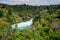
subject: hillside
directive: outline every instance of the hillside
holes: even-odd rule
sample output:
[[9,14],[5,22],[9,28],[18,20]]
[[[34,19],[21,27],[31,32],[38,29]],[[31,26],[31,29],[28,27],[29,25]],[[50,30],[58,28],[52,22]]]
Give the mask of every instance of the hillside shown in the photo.
[[[22,5],[10,5],[4,4],[0,4],[0,40],[60,40],[60,5],[56,5],[44,6],[45,5],[41,6],[37,6],[25,5],[26,4]],[[25,30],[19,31],[16,29],[12,32],[9,31],[11,23],[12,24],[17,23],[29,20],[29,19],[33,18],[34,20],[33,19],[33,24],[31,29],[27,29]],[[3,33],[5,32],[9,32],[7,34]]]

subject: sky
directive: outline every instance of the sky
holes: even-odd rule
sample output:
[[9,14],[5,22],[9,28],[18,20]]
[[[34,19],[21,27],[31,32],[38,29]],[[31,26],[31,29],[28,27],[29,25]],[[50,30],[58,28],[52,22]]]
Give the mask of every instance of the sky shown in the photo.
[[23,4],[32,5],[46,5],[55,4],[53,5],[58,4],[60,4],[60,0],[0,0],[0,3],[4,3],[12,5],[18,4],[17,5]]

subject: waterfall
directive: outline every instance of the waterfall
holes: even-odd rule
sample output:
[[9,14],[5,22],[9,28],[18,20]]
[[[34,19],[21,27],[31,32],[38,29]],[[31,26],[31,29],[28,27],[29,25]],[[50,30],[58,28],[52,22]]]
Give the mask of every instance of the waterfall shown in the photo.
[[[25,22],[17,23],[18,30],[22,30],[26,28],[31,27],[31,26],[33,23],[33,18],[31,18],[31,19]],[[12,24],[11,27],[13,29],[15,29],[16,25],[15,27],[16,24]]]

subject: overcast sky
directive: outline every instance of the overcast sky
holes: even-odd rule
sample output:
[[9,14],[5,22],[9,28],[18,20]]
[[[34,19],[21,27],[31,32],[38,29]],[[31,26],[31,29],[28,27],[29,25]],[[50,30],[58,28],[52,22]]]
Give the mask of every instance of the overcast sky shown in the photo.
[[56,4],[60,4],[60,0],[0,0],[0,3],[5,3],[13,5],[16,4],[23,4],[34,5],[45,5]]

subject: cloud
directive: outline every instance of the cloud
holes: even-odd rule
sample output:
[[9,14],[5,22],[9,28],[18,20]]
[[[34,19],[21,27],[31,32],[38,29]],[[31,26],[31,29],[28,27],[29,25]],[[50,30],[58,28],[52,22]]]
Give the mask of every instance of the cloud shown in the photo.
[[0,0],[0,2],[10,4],[12,5],[17,4],[22,4],[33,5],[45,5],[56,4],[60,4],[60,0]]
[[60,4],[60,0],[49,0],[50,4]]

